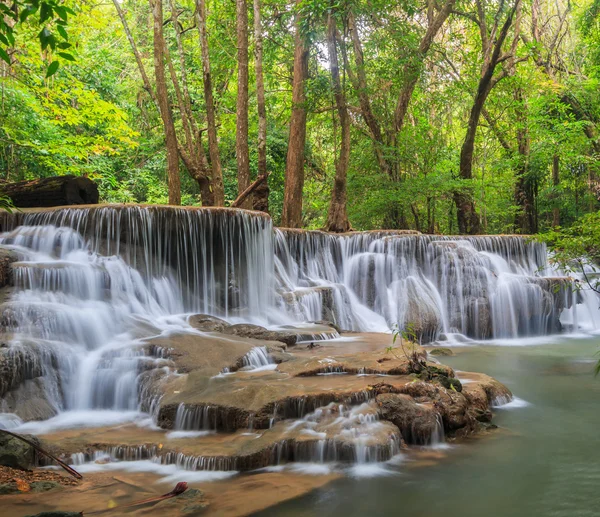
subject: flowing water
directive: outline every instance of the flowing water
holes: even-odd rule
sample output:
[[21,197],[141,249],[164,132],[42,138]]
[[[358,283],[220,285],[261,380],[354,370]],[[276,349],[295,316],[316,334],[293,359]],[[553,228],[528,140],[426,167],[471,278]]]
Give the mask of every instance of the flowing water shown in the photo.
[[[18,252],[20,259],[14,265],[14,290],[3,294],[0,317],[7,332],[6,352],[19,367],[0,382],[0,425],[29,433],[81,426],[115,425],[136,419],[152,426],[156,404],[140,380],[150,361],[160,366],[164,354],[159,350],[147,357],[144,340],[173,333],[199,333],[186,322],[189,314],[202,313],[224,318],[232,323],[249,322],[275,329],[293,325],[303,341],[334,338],[338,333],[309,334],[310,322],[327,320],[346,330],[389,333],[393,328],[404,329],[423,342],[469,343],[463,352],[445,362],[458,369],[486,372],[507,384],[519,398],[499,410],[497,422],[508,431],[463,447],[440,448],[444,433],[440,429],[429,438],[430,450],[443,451],[449,458],[427,470],[378,464],[391,458],[409,461],[398,453],[397,431],[375,418],[366,396],[345,406],[299,412],[293,426],[318,439],[306,449],[277,451],[283,463],[290,457],[321,464],[313,472],[331,472],[325,464],[343,459],[357,464],[350,477],[284,510],[306,516],[326,502],[331,515],[366,513],[376,505],[390,514],[400,501],[418,515],[453,511],[475,515],[505,515],[513,498],[532,515],[568,515],[568,501],[592,496],[592,484],[600,479],[594,464],[594,431],[600,420],[593,410],[600,383],[589,375],[597,342],[569,336],[600,329],[597,295],[576,290],[574,279],[563,277],[550,265],[545,245],[514,236],[454,238],[395,232],[369,232],[335,236],[323,233],[273,229],[269,218],[261,214],[223,209],[194,210],[154,207],[116,206],[49,210],[0,216],[0,245]],[[216,412],[209,406],[189,409],[182,403],[175,416],[174,436],[195,438],[216,433]],[[243,373],[252,375],[277,368],[265,347],[254,347],[241,359]],[[389,444],[382,449],[372,446],[369,438],[382,432]],[[544,345],[539,336],[559,334]],[[483,502],[496,501],[500,501],[485,512]],[[333,421],[336,433],[325,433]]]
[[600,450],[598,446],[600,382],[593,372],[600,344],[600,338],[569,339],[564,337],[538,341],[528,346],[513,341],[512,346],[473,345],[459,351],[456,357],[443,359],[454,368],[488,373],[505,383],[517,397],[512,403],[495,410],[494,422],[500,427],[485,437],[443,450],[439,456],[404,455],[398,465],[390,465],[376,477],[345,477],[303,497],[261,513],[261,517],[281,515],[300,517],[315,515],[333,516],[394,515],[402,513],[416,517],[439,515],[450,517],[582,517],[598,515],[600,475]]

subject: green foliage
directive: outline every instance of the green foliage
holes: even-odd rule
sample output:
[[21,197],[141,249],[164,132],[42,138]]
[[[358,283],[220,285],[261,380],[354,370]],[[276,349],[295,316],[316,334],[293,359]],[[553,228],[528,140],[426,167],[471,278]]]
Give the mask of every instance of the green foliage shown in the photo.
[[[271,214],[278,225],[283,205],[294,49],[294,19],[298,13],[310,50],[310,76],[305,85],[307,116],[303,223],[308,229],[325,226],[340,143],[340,127],[334,104],[326,41],[326,18],[330,12],[336,17],[341,80],[351,116],[351,150],[347,189],[349,219],[354,230],[381,228],[390,224],[389,213],[395,213],[403,226],[429,233],[453,233],[457,231],[454,194],[459,191],[472,193],[486,233],[511,233],[521,231],[516,222],[524,210],[515,197],[518,173],[532,198],[539,229],[551,233],[552,213],[558,208],[563,228],[578,227],[583,215],[598,210],[598,168],[600,32],[597,0],[590,0],[570,10],[549,61],[555,67],[548,74],[533,57],[538,54],[545,59],[563,3],[542,5],[540,27],[550,32],[537,44],[522,37],[516,55],[523,59],[491,92],[477,133],[472,180],[459,180],[460,149],[481,71],[481,46],[479,30],[469,17],[452,14],[439,32],[424,60],[418,49],[427,26],[426,4],[423,0],[330,2],[322,0],[303,0],[299,2],[263,1],[264,65],[268,126],[267,143]],[[158,111],[141,80],[137,64],[113,5],[76,3],[71,0],[20,0],[12,7],[2,4],[4,20],[0,25],[0,59],[4,59],[0,108],[0,164],[6,181],[68,173],[86,175],[97,181],[104,201],[163,203],[168,200],[163,127]],[[224,174],[226,205],[238,196],[235,145],[237,83],[235,3],[212,0],[207,3],[209,45],[221,160]],[[184,65],[192,111],[206,147],[206,109],[194,1],[178,0],[177,5],[184,54],[180,56],[168,2],[163,2],[165,35],[173,70],[167,70],[172,109],[178,136],[185,134],[171,75],[183,82],[180,58]],[[149,3],[138,0],[120,2],[147,73],[153,83],[153,37]],[[350,11],[358,27],[362,47],[367,96],[385,142],[375,145],[363,115],[356,80],[356,51],[350,33]],[[392,136],[394,112],[407,64],[413,64],[420,72],[401,133]],[[257,175],[257,125],[253,51],[254,40],[250,36],[250,165],[252,178]],[[200,205],[199,187],[181,163],[183,204]],[[395,169],[392,177],[382,170],[374,151],[378,150]],[[518,133],[527,133],[528,152],[519,153]],[[456,10],[472,14],[476,10],[474,2],[464,1]],[[552,166],[555,155],[560,162],[558,184],[552,180]],[[526,5],[522,27],[530,27],[531,9]],[[486,13],[492,25],[494,13],[492,8]]]
[[593,212],[583,216],[568,228],[555,228],[540,235],[539,238],[548,244],[552,249],[555,255],[555,260],[562,264],[567,264],[574,260],[587,257],[595,263],[600,263],[600,212]]

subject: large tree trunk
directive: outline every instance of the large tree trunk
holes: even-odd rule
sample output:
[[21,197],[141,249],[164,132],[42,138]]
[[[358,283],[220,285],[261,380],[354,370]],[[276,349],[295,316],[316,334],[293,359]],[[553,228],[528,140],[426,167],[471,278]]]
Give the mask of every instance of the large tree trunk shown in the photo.
[[[498,34],[502,5],[498,6],[498,10],[494,18],[494,27],[488,31],[486,22],[484,2],[477,0],[483,59],[481,75],[474,101],[470,114],[465,138],[461,149],[459,171],[459,177],[469,183],[462,189],[454,193],[454,198],[457,208],[457,220],[460,234],[476,234],[480,232],[481,226],[480,216],[476,212],[471,183],[472,177],[473,157],[476,134],[482,112],[487,98],[493,87],[502,79],[508,76],[510,69],[514,68],[517,45],[519,40],[519,28],[521,4],[521,0],[516,0],[506,17]],[[513,22],[514,16],[518,10],[517,19],[515,26],[515,32],[510,52],[502,55],[502,48]],[[511,64],[495,76],[495,69],[501,60]]]
[[345,96],[340,79],[338,58],[336,42],[336,24],[334,15],[330,12],[328,16],[327,39],[330,68],[336,105],[341,128],[341,142],[340,153],[335,166],[335,178],[328,215],[326,230],[334,232],[346,232],[350,230],[350,225],[347,214],[347,175],[350,153],[350,121]]
[[[492,74],[486,74],[480,81],[475,100],[471,110],[467,128],[467,132],[461,149],[459,171],[460,178],[464,180],[472,180],[472,173],[473,157],[476,132],[484,105],[491,88],[491,84]],[[476,211],[470,184],[459,192],[456,192],[454,196],[457,207],[457,215],[459,231],[462,234],[477,234],[480,230],[480,219]]]
[[[248,139],[248,85],[249,79],[248,36],[248,22],[247,5],[246,0],[236,0],[237,18],[237,56],[238,66],[236,128],[236,149],[237,165],[238,195],[242,193],[250,184],[249,152]],[[241,204],[242,208],[252,208],[252,195]]]
[[174,205],[181,205],[181,195],[179,169],[179,159],[177,138],[169,101],[165,75],[164,58],[164,54],[165,44],[163,32],[163,15],[162,0],[150,0],[153,15],[154,47],[154,60],[156,91],[156,97],[164,127],[167,156],[167,166],[168,186],[169,204]]
[[437,34],[450,14],[457,0],[448,0],[435,15],[434,10],[433,2],[430,0],[429,11],[430,11],[428,28],[420,43],[417,51],[408,61],[404,66],[402,75],[403,79],[403,85],[397,103],[394,116],[395,131],[398,133],[401,131],[411,98],[416,85],[419,79],[425,58]]
[[360,105],[362,118],[369,129],[374,148],[374,152],[381,172],[386,175],[390,175],[391,168],[385,156],[384,150],[386,146],[383,137],[380,124],[373,113],[369,97],[365,68],[364,57],[359,33],[354,16],[351,11],[348,16],[349,30],[353,44],[356,69],[356,77],[354,78],[352,71],[346,59],[345,60],[345,66],[349,77],[353,79],[354,87],[357,91]]
[[516,216],[515,225],[521,234],[531,234],[536,233],[537,229],[534,189],[528,176],[528,166],[530,146],[530,140],[527,127],[527,122],[526,107],[522,90],[519,87],[515,93],[515,101],[517,102],[516,121],[518,125],[516,135],[518,147],[518,155],[519,161],[516,169],[515,198],[516,205],[520,208]]
[[206,4],[205,0],[196,0],[196,15],[200,40],[203,75],[203,84],[206,108],[207,124],[207,128],[212,175],[212,189],[214,196],[214,202],[215,206],[224,206],[224,189],[221,163],[219,154],[218,143],[215,108],[212,87],[212,81],[208,43],[208,37],[206,25]]
[[295,43],[292,97],[292,111],[291,116],[288,149],[286,163],[286,173],[284,197],[281,226],[285,227],[298,228],[302,226],[302,198],[304,179],[304,152],[306,136],[306,130],[307,112],[305,104],[305,82],[308,77],[308,64],[309,52],[302,32],[299,13],[295,21]]
[[98,186],[89,178],[66,175],[12,183],[0,184],[0,195],[7,196],[13,202],[14,206],[22,208],[33,207],[46,207],[91,204],[97,204],[99,200]]
[[[254,0],[253,4],[254,12],[255,59],[256,94],[257,100],[258,128],[258,140],[257,144],[258,164],[258,177],[267,176],[267,121],[263,72],[263,41],[261,15],[261,0]],[[268,177],[258,186],[254,192],[253,203],[253,209],[268,212],[268,200],[269,194]]]

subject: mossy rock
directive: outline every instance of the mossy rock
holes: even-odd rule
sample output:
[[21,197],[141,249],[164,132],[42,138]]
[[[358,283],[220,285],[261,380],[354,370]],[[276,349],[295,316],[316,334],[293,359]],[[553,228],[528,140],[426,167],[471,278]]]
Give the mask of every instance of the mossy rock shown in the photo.
[[[21,470],[29,470],[36,465],[36,452],[31,446],[17,438],[6,434],[0,434],[0,465]],[[39,444],[39,440],[35,437],[26,435],[29,440]]]
[[453,389],[457,392],[462,392],[462,384],[459,379],[446,377],[444,376],[440,376],[436,379],[445,389]]
[[59,482],[45,480],[47,481],[35,481],[30,484],[31,490],[33,492],[45,492],[59,488],[63,488],[62,487]]
[[450,348],[440,347],[438,348],[430,349],[429,354],[435,356],[454,356],[455,354]]

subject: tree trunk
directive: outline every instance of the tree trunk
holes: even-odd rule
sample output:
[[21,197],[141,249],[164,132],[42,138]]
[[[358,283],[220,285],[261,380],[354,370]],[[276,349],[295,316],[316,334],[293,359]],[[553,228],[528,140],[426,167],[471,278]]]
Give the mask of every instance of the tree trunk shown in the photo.
[[196,15],[200,40],[203,75],[203,82],[206,110],[210,163],[212,171],[212,190],[214,194],[214,202],[215,206],[224,206],[224,189],[222,171],[218,146],[218,141],[216,125],[216,118],[212,87],[212,82],[208,42],[208,36],[206,26],[206,4],[205,0],[196,0]]
[[[250,184],[249,152],[248,137],[248,93],[249,71],[248,42],[248,17],[246,0],[236,0],[237,20],[237,56],[238,66],[236,128],[236,151],[237,165],[238,195],[245,191]],[[250,196],[239,207],[244,208],[252,208],[252,196]]]
[[[257,144],[258,164],[258,177],[267,176],[267,121],[263,72],[263,43],[261,13],[261,0],[254,0],[253,4],[254,10],[255,61],[256,92],[257,102],[258,126],[258,140]],[[269,194],[268,177],[258,186],[254,192],[253,203],[253,209],[268,212],[268,200]]]
[[[465,138],[461,149],[459,171],[459,177],[468,183],[462,190],[454,192],[454,198],[457,208],[457,220],[460,234],[476,234],[480,232],[481,226],[480,216],[476,212],[471,185],[474,148],[477,128],[487,97],[494,86],[503,78],[509,75],[509,67],[494,77],[494,72],[501,59],[506,62],[510,61],[510,66],[514,69],[516,49],[519,39],[519,29],[521,0],[516,0],[506,17],[498,34],[496,33],[499,26],[502,4],[497,8],[499,9],[494,18],[494,25],[489,34],[485,19],[484,4],[481,0],[477,0],[479,15],[479,25],[481,37],[483,60],[481,75],[474,101],[470,114]],[[510,29],[513,23],[514,15],[518,10],[517,21],[515,25],[515,33],[509,54],[502,55],[502,47]]]
[[[553,157],[552,172],[552,179],[555,190],[557,190],[560,184],[560,160],[559,155],[555,154]],[[553,193],[554,201],[554,206],[552,211],[553,217],[552,226],[557,228],[560,224],[560,210],[558,206],[559,201],[559,197],[557,192]]]
[[91,204],[97,204],[99,200],[98,186],[89,178],[66,175],[4,184],[0,184],[0,195],[6,196],[12,200],[14,206],[22,208],[35,207],[46,207]]
[[[491,89],[491,84],[492,74],[486,74],[480,81],[474,103],[471,110],[467,128],[467,132],[461,149],[459,171],[460,178],[464,180],[472,180],[472,173],[473,157],[476,132],[484,104]],[[457,205],[457,214],[459,233],[464,234],[477,234],[480,230],[480,219],[476,211],[472,196],[472,187],[468,184],[462,191],[455,193],[454,197]]]
[[[435,37],[450,14],[457,0],[448,0],[438,12],[435,16],[432,15],[426,32],[421,41],[417,51],[404,66],[402,75],[403,79],[403,85],[397,103],[394,116],[394,122],[396,134],[401,131],[403,124],[414,89],[419,79],[425,58],[433,42]],[[433,9],[432,4],[429,8]]]
[[292,111],[291,116],[288,149],[286,163],[286,175],[282,219],[281,223],[283,227],[298,228],[302,226],[302,198],[304,179],[304,152],[306,136],[306,130],[307,112],[305,104],[305,97],[304,84],[308,77],[308,64],[309,52],[301,28],[300,17],[298,13],[295,22],[295,43],[292,97]]
[[[389,177],[391,168],[385,156],[384,151],[386,145],[383,138],[380,125],[373,113],[369,97],[365,70],[364,57],[360,37],[353,14],[350,12],[348,18],[350,33],[353,44],[356,68],[356,79],[353,81],[359,97],[362,118],[369,129],[373,143],[375,155],[379,166],[382,173]],[[348,63],[344,62],[350,78],[352,78],[352,72]]]
[[156,97],[164,127],[167,156],[167,169],[169,204],[174,205],[181,205],[181,195],[179,169],[179,159],[177,138],[169,101],[165,75],[164,58],[164,52],[165,44],[163,32],[163,15],[162,0],[150,0],[153,16],[154,50],[154,60],[156,91]]
[[214,206],[214,193],[210,183],[210,169],[203,144],[201,140],[201,134],[198,130],[192,111],[187,76],[181,26],[178,20],[178,13],[175,0],[169,0],[171,15],[171,21],[175,32],[181,77],[181,88],[173,66],[168,48],[165,46],[165,55],[179,106],[179,110],[185,137],[185,146],[179,146],[179,154],[189,174],[197,183],[199,187],[203,206]]
[[330,12],[328,16],[327,38],[329,61],[335,101],[341,128],[341,141],[340,152],[335,165],[335,178],[328,215],[326,230],[334,232],[346,232],[350,230],[350,225],[347,214],[347,173],[350,155],[350,120],[345,97],[340,78],[338,56],[336,42],[336,28],[335,15]]
[[516,135],[518,147],[518,154],[519,162],[516,169],[515,200],[516,204],[519,208],[516,218],[515,225],[521,234],[531,234],[536,233],[537,229],[535,209],[534,189],[528,176],[528,164],[530,148],[530,140],[527,127],[527,120],[526,107],[522,90],[519,87],[515,93],[515,100],[517,103],[516,117],[517,127]]

